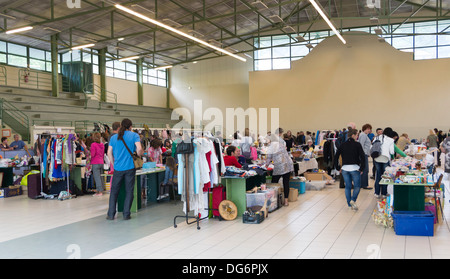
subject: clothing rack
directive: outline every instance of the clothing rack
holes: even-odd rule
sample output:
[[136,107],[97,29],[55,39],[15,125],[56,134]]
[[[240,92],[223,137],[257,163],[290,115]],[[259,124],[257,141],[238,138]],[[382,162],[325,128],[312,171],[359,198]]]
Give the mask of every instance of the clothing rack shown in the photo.
[[[188,225],[195,223],[197,223],[197,229],[200,230],[199,221],[200,221],[209,217],[208,216],[200,218],[199,218],[198,214],[197,216],[189,216],[189,210],[190,206],[189,201],[189,191],[188,187],[189,181],[189,172],[188,174],[189,168],[188,169],[189,161],[189,154],[187,153],[183,155],[185,159],[184,170],[184,187],[186,203],[186,214],[184,215],[179,215],[174,217],[174,228],[177,228],[176,221],[177,218],[185,218]],[[195,220],[193,221],[189,221],[189,218],[194,218]]]
[[[66,136],[68,134],[52,133],[45,133],[43,134],[38,134],[39,146],[38,145],[39,149],[42,145],[41,143],[42,135],[46,136],[50,136],[50,138],[57,138]],[[43,175],[41,165],[41,163],[44,163],[43,161],[41,162],[41,158],[39,158],[40,179],[41,181],[41,194],[43,191]],[[70,186],[69,181],[69,176],[70,174],[68,169],[67,171],[66,177],[67,185],[67,192],[69,193]],[[41,149],[41,157],[42,155],[43,149],[42,151]]]
[[[208,214],[204,217],[194,216],[188,216],[189,208],[190,208],[189,203],[189,192],[188,187],[185,186],[189,184],[188,183],[189,179],[188,166],[189,158],[189,154],[184,154],[185,163],[184,166],[184,187],[186,203],[186,214],[182,216],[176,216],[174,219],[174,225],[175,229],[177,227],[176,223],[176,219],[179,218],[185,218],[188,225],[190,224],[197,223],[197,229],[200,230],[199,221],[209,218],[209,215],[210,211],[214,210],[218,211],[218,209],[210,208],[210,198],[211,188],[209,188],[207,193],[208,201],[208,207],[203,210],[207,210]],[[214,142],[216,138],[212,137],[210,135],[204,137]],[[190,218],[194,218],[195,220],[190,222],[187,220]],[[218,173],[218,177],[220,177],[220,169],[217,169]],[[211,183],[213,188],[215,185]]]

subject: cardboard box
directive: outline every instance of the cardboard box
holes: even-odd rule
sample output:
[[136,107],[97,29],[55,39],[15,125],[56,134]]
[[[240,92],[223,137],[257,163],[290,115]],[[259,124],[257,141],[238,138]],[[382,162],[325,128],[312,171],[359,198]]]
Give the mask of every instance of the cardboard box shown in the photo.
[[298,200],[298,189],[292,188],[290,188],[290,191],[288,201],[290,202],[294,202]]
[[6,198],[11,197],[18,196],[23,194],[22,186],[18,185],[20,186],[11,186],[7,188],[0,188],[0,198]]
[[317,181],[332,180],[334,179],[325,172],[306,172],[305,171],[304,176],[307,179],[305,180]]

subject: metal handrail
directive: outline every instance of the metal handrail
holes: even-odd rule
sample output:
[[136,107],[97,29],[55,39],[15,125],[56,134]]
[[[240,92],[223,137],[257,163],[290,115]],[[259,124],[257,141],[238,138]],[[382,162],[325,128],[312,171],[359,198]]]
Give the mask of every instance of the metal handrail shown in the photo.
[[0,107],[1,113],[0,111],[0,116],[2,120],[4,119],[3,112],[7,110],[8,114],[23,126],[26,128],[27,134],[27,138],[31,137],[30,136],[30,129],[29,120],[28,116],[16,107],[7,101],[3,98],[0,98]]
[[52,88],[52,80],[51,76],[47,73],[40,71],[25,68],[21,68],[18,72],[18,83],[19,87],[22,87],[26,85],[26,87],[32,87],[38,89],[42,89],[47,90]]
[[41,126],[62,126],[73,127],[73,121],[55,120],[33,120],[32,123],[33,127],[34,125]]
[[7,68],[4,66],[0,65],[0,83],[1,85],[5,85],[6,87],[7,83]]
[[[107,90],[95,84],[90,83],[92,84],[88,84],[84,87],[83,92],[84,93],[86,97],[92,96],[92,98],[98,101],[99,101],[99,109],[101,109],[101,103],[113,103],[115,106],[114,110],[116,111],[118,107],[117,104],[118,104],[117,99],[117,94],[113,92]],[[106,100],[103,101],[101,97],[102,95],[102,91],[106,92],[105,93]]]

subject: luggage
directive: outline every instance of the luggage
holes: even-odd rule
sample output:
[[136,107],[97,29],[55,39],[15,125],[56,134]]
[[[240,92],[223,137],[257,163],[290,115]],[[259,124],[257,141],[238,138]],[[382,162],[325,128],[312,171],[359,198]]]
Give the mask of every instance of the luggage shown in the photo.
[[[41,180],[40,173],[36,173],[38,174],[31,174],[27,176],[27,187],[28,197],[32,199],[36,199],[40,197],[41,196]],[[42,192],[47,193],[48,193],[48,190],[44,182],[44,188],[43,186]]]
[[284,204],[284,194],[282,190],[282,186],[281,186],[274,184],[273,185],[275,186],[267,186],[267,189],[274,189],[277,197],[277,208],[281,208]]
[[223,185],[219,185],[214,187],[213,186],[212,195],[212,204],[213,216],[220,217],[219,208],[219,206],[222,201],[226,199],[226,191],[224,186]]

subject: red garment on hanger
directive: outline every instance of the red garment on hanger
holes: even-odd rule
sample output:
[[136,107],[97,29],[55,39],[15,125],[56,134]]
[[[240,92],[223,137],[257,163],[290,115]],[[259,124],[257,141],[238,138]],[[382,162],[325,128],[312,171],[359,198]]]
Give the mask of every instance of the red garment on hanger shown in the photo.
[[[210,151],[205,154],[206,155],[206,159],[208,163],[209,171],[209,175],[211,172],[211,156],[212,152]],[[203,188],[203,192],[208,192],[208,191],[211,187],[211,182],[207,182],[209,183],[205,183]]]

